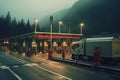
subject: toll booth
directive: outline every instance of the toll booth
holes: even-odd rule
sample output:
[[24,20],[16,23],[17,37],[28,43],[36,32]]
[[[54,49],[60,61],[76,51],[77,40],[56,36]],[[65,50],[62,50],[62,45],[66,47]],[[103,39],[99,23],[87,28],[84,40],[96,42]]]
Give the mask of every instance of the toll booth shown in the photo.
[[[37,35],[37,39],[41,40],[42,41],[46,43],[41,47],[46,48],[47,46],[47,51],[49,49],[51,45],[53,46],[52,47],[53,51],[60,50],[60,49],[63,45],[64,48],[66,48],[71,45],[72,42],[75,41],[79,40],[81,35],[80,34],[76,34],[62,33],[52,33],[52,38],[51,36],[51,35],[48,31],[47,33],[45,32],[43,33],[39,32],[35,35]],[[51,37],[52,39],[52,44],[51,43]]]
[[23,53],[23,52],[27,53],[28,49],[32,51],[32,53],[36,53],[35,54],[40,52],[43,53],[47,53],[48,49],[50,49],[51,45],[53,50],[53,51],[58,52],[60,51],[61,53],[62,48],[61,50],[62,45],[66,50],[71,45],[73,41],[77,41],[81,39],[80,38],[81,34],[65,33],[52,33],[52,34],[49,32],[32,32],[30,33],[21,35],[13,37],[6,38],[5,40],[9,40],[9,46],[14,47],[14,46],[19,49],[19,53]]

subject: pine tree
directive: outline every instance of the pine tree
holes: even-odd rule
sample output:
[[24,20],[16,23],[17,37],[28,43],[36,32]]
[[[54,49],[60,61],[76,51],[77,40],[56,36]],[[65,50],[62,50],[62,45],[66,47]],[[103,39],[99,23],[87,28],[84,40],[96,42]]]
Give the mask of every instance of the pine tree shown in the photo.
[[26,25],[26,32],[28,33],[32,31],[31,28],[29,18]]
[[22,34],[26,33],[25,27],[25,23],[23,19],[21,19],[20,28],[20,33]]
[[11,16],[9,10],[8,12],[5,19],[5,23],[3,23],[4,27],[5,27],[4,30],[4,37],[9,37],[11,32],[10,30],[11,24]]
[[15,17],[12,21],[11,26],[11,36],[15,36],[13,35],[17,34],[17,22]]
[[8,24],[9,23],[10,26],[11,22],[11,16],[9,10],[6,16],[6,20]]

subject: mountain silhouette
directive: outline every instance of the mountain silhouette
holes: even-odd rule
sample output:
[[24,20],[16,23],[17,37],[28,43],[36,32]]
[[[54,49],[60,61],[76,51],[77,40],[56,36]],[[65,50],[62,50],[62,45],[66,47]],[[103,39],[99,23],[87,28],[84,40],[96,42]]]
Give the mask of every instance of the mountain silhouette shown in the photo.
[[69,8],[65,9],[64,9],[55,13],[51,14],[47,16],[42,19],[41,18],[40,24],[41,22],[40,27],[44,27],[45,29],[45,31],[49,32],[50,30],[50,21],[49,20],[50,16],[53,16],[53,30],[54,32],[58,32],[58,21],[61,20],[62,17],[68,13],[69,9]]
[[[67,24],[69,22],[70,22],[70,26],[72,31],[70,32],[75,33],[80,33],[80,22],[84,22],[85,26],[83,28],[83,33],[87,36],[88,36],[101,33],[104,32],[115,33],[119,33],[120,31],[120,27],[119,29],[120,23],[120,0],[80,0],[76,2],[71,8],[66,15],[62,18],[63,22]],[[62,28],[66,29],[65,27]]]
[[86,36],[97,35],[95,34],[106,33],[120,33],[120,27],[119,29],[120,23],[120,0],[78,0],[71,8],[62,10],[62,11],[57,12],[53,14],[47,16],[41,21],[41,25],[42,23],[45,27],[45,31],[50,31],[49,28],[50,30],[49,21],[49,17],[52,15],[53,17],[53,32],[58,32],[58,21],[61,20],[63,21],[63,25],[61,27],[61,32],[67,32],[69,31],[69,27],[70,27],[71,33],[78,33],[79,35],[80,31],[80,23],[83,22],[84,24],[83,30],[83,34]]

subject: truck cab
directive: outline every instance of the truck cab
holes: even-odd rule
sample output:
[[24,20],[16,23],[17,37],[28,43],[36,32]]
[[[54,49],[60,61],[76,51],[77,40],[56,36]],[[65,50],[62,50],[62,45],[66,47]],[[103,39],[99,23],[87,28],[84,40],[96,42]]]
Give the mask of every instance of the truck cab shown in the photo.
[[79,41],[74,42],[73,46],[71,47],[73,48],[72,59],[77,59],[75,60],[82,59],[85,54],[85,44],[84,39],[82,39]]

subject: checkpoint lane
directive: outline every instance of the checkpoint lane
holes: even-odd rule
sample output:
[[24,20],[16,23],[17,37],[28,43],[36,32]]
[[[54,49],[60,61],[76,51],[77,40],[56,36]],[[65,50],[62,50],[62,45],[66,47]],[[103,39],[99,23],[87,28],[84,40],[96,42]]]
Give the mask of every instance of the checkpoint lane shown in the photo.
[[[115,77],[117,79],[115,80],[119,80],[120,78],[119,76],[116,76],[112,74],[107,74],[107,73],[103,71],[104,72],[94,70],[86,69],[88,68],[77,67],[70,65],[65,64],[57,62],[56,62],[49,60],[42,59],[38,56],[33,56],[35,57],[32,57],[33,59],[37,58],[36,59],[35,61],[40,62],[38,63],[33,63],[35,62],[30,63],[31,62],[26,63],[26,60],[24,63],[24,60],[20,60],[20,62],[16,61],[17,58],[11,59],[13,58],[6,58],[9,59],[15,60],[15,62],[22,63],[22,65],[14,65],[14,64],[10,66],[9,66],[11,70],[12,70],[19,76],[24,80],[28,80],[26,79],[31,80],[57,80],[55,79],[60,80],[79,80],[77,79],[86,80],[97,80],[95,79],[100,80],[114,80]],[[28,59],[31,59],[31,57],[30,58]],[[98,74],[95,73],[100,73]],[[87,74],[87,78],[86,76]]]
[[[71,80],[71,79],[65,76],[50,70],[40,66],[39,65],[35,63],[31,63],[26,61],[10,55],[7,55],[7,56],[3,54],[0,54],[0,58],[1,56],[0,61],[3,63],[0,63],[1,64],[0,69],[0,76],[2,76],[0,79],[0,80],[41,80],[45,79],[46,80],[57,80],[55,79],[60,80]],[[10,79],[9,78],[10,76]]]

